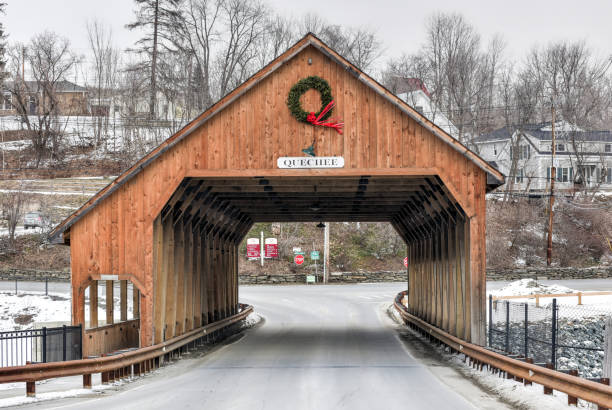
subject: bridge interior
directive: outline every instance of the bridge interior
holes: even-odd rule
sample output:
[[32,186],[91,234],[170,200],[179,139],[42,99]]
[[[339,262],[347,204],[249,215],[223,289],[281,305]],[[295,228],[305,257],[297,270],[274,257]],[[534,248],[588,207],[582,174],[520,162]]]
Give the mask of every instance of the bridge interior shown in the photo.
[[153,324],[153,342],[157,343],[238,312],[238,246],[255,222],[309,222],[332,221],[390,222],[406,243],[409,260],[408,275],[410,308],[417,315],[466,340],[470,340],[471,307],[470,303],[469,228],[466,214],[437,175],[285,176],[226,177],[190,177],[183,180],[155,220],[153,236],[154,283]]

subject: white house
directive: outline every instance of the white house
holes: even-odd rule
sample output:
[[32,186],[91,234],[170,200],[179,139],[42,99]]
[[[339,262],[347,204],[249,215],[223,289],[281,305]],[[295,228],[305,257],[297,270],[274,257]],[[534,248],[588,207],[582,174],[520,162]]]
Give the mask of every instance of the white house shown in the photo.
[[394,77],[391,80],[391,91],[404,101],[426,117],[450,135],[457,139],[459,134],[458,130],[446,116],[432,103],[429,92],[422,81],[416,78]]
[[[546,123],[504,127],[478,137],[474,142],[482,158],[493,164],[507,176],[506,184],[498,189],[503,190],[508,184],[512,184],[512,190],[528,193],[541,193],[548,189],[551,175],[552,159],[552,131],[551,122]],[[556,148],[556,156],[555,160],[556,176],[555,188],[561,190],[581,190],[586,188],[612,192],[612,131],[587,131],[565,122],[555,122]],[[516,170],[512,171],[513,159],[516,163]]]

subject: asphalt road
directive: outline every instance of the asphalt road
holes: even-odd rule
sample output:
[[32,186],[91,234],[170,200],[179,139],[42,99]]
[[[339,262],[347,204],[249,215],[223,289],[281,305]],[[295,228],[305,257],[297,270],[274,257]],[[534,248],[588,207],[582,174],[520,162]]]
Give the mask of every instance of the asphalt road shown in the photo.
[[37,404],[33,408],[79,408],[98,409],[125,408],[149,408],[264,409],[382,409],[406,408],[417,409],[434,408],[438,409],[507,408],[466,380],[461,375],[438,364],[430,364],[410,353],[410,342],[400,338],[396,327],[383,309],[405,285],[401,283],[389,284],[373,284],[314,286],[253,286],[240,288],[241,301],[254,305],[257,312],[266,319],[233,341],[208,353],[180,360],[156,373],[123,386],[100,394]]

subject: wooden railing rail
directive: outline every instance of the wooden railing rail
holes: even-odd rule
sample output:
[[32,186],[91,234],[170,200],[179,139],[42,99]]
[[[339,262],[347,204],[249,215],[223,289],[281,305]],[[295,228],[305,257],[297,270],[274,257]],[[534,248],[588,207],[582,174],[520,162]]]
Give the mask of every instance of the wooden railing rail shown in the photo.
[[592,292],[576,292],[572,293],[550,294],[539,294],[521,295],[499,296],[492,296],[493,301],[494,300],[525,299],[536,299],[536,306],[539,306],[539,302],[541,298],[548,298],[571,297],[578,297],[578,305],[582,305],[582,298],[590,296],[597,296],[612,295],[612,291],[596,291]]
[[394,306],[406,324],[410,324],[448,346],[455,352],[464,354],[480,365],[485,364],[492,368],[506,373],[509,377],[539,384],[551,389],[566,393],[570,397],[578,398],[596,404],[602,408],[612,408],[612,387],[599,383],[567,374],[523,361],[511,358],[489,350],[485,348],[462,340],[436,327],[409,313],[407,308],[402,303],[402,298],[406,295],[405,291],[398,294],[394,302]]
[[35,396],[35,381],[79,375],[83,375],[83,383],[85,388],[91,388],[91,375],[95,373],[102,373],[103,382],[126,376],[132,372],[137,375],[149,371],[156,366],[155,359],[181,348],[210,334],[242,320],[253,311],[253,306],[241,305],[240,313],[231,316],[155,345],[103,357],[59,362],[30,364],[23,366],[8,367],[0,369],[0,383],[26,382],[26,391],[29,396]]

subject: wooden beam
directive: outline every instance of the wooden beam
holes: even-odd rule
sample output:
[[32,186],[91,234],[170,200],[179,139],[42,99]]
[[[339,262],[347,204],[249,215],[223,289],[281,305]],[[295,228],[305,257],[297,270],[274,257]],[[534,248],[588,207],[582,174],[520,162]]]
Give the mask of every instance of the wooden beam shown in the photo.
[[89,287],[90,313],[89,327],[92,328],[98,327],[98,281],[94,279],[91,283]]
[[113,282],[114,281],[110,280],[105,281],[106,285],[106,324],[114,324],[114,295]]
[[127,321],[127,280],[121,280],[119,281],[120,285],[120,321]]

